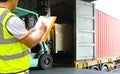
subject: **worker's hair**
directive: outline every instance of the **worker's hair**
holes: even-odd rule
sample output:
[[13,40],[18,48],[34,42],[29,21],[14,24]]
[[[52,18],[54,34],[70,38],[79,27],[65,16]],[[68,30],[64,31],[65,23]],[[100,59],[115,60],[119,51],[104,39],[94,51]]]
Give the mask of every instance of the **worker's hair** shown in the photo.
[[8,0],[0,0],[0,2],[6,2]]

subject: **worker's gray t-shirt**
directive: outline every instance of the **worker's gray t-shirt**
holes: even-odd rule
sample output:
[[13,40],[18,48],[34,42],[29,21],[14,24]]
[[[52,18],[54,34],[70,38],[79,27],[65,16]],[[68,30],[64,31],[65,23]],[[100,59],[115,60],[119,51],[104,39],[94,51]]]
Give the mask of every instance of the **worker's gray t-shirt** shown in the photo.
[[11,17],[8,21],[6,26],[9,32],[15,36],[16,38],[21,39],[24,37],[25,37],[25,36],[28,32],[29,31],[25,28],[25,24],[24,23],[19,17],[15,16],[13,17]]

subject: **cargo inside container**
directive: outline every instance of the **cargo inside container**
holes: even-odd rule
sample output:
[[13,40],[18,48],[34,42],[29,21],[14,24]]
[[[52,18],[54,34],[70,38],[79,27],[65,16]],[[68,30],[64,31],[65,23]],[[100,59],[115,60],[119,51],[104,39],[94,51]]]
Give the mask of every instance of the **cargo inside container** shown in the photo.
[[74,2],[72,1],[68,1],[66,2],[58,3],[51,6],[51,15],[53,16],[57,16],[56,25],[55,24],[55,29],[54,33],[55,33],[53,40],[54,46],[53,45],[53,50],[52,54],[54,59],[54,63],[65,63],[69,64],[70,63],[74,63],[75,56],[74,53],[75,53],[74,48],[74,39],[75,41],[74,36],[74,25],[73,27],[74,21],[73,23],[74,19],[73,21],[74,17],[73,19],[74,15],[72,14],[76,13],[74,11],[75,7],[74,6]]

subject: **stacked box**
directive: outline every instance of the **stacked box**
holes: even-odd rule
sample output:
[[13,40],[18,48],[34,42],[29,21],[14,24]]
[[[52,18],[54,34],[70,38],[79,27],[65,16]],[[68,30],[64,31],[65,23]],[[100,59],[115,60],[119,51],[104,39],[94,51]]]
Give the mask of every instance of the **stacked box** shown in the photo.
[[51,31],[51,38],[53,39],[54,43],[54,50],[57,54],[59,51],[67,52],[65,51],[71,51],[73,48],[73,44],[72,46],[73,42],[73,37],[72,33],[73,35],[73,30],[71,25],[63,24],[55,24],[54,30]]

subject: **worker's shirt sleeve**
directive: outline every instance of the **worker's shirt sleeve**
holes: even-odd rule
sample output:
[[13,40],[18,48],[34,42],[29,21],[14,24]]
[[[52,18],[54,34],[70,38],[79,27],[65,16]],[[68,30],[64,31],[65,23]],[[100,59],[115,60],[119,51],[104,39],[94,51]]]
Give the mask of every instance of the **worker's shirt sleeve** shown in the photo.
[[23,21],[18,17],[14,16],[15,17],[11,17],[8,21],[6,26],[9,32],[16,37],[16,38],[21,39],[25,37],[27,35],[28,31],[25,27],[25,25]]

